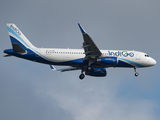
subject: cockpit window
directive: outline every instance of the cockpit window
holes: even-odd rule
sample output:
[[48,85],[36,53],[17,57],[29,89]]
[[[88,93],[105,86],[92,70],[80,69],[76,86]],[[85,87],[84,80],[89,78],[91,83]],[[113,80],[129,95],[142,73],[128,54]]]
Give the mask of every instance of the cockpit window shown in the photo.
[[149,57],[150,56],[146,54],[145,57]]

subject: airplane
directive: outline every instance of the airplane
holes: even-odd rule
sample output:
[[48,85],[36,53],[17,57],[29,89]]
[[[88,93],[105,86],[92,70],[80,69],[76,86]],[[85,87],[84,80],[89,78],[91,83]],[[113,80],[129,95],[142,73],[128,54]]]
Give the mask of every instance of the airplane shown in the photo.
[[[4,53],[8,54],[3,57],[13,56],[21,58],[32,61],[50,65],[51,69],[57,71],[65,72],[66,71],[81,70],[81,75],[80,73],[79,77],[81,80],[87,75],[97,77],[104,77],[108,74],[106,68],[113,67],[115,67],[134,68],[135,74],[135,76],[138,76],[137,68],[148,67],[156,65],[156,61],[147,54],[146,53],[132,50],[100,50],[89,35],[87,33],[79,23],[78,24],[78,25],[83,36],[84,41],[83,42],[83,49],[71,49],[49,48],[38,48],[33,45],[32,44],[24,35],[16,25],[12,23],[8,23],[7,26],[10,38],[12,45],[12,49],[7,49],[3,51],[5,52]],[[70,68],[60,69],[56,69],[54,65],[63,66],[70,66]]]

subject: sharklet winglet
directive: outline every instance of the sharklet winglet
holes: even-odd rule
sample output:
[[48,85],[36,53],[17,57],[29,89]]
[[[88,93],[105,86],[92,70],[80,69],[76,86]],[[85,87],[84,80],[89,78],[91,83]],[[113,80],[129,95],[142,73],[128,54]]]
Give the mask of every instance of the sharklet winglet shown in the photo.
[[86,33],[86,32],[78,22],[78,25],[82,33]]

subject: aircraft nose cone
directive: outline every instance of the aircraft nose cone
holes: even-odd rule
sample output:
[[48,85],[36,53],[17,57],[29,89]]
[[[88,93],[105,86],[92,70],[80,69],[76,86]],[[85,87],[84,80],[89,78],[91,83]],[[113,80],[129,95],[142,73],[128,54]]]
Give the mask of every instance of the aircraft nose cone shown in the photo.
[[154,66],[156,64],[156,60],[154,60],[153,57],[150,61],[151,66]]
[[155,65],[156,64],[156,60],[153,59],[153,65]]

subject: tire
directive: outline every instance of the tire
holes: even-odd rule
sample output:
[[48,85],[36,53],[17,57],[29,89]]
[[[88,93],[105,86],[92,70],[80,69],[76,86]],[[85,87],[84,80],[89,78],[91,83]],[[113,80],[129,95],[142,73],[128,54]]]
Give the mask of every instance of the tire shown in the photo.
[[80,74],[79,78],[82,80],[85,76],[84,74]]
[[136,72],[135,75],[136,77],[140,74]]

